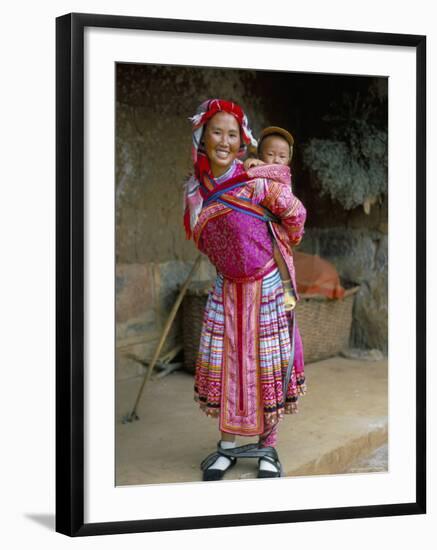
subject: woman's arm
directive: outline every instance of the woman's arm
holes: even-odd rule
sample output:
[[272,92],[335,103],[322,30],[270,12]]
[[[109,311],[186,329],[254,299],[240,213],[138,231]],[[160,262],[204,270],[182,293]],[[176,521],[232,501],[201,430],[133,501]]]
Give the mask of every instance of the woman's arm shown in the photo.
[[301,202],[292,192],[290,187],[275,181],[269,180],[266,185],[266,193],[264,198],[260,203],[266,207],[275,215],[281,219],[282,225],[290,239],[290,243],[293,247],[299,244],[304,234],[304,225],[306,218],[306,210]]

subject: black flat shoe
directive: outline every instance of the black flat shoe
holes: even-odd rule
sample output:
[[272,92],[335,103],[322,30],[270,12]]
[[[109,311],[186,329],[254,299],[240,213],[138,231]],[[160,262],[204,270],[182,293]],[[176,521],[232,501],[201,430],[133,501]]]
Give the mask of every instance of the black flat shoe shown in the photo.
[[[283,476],[282,466],[279,460],[279,458],[275,459],[269,456],[265,456],[258,461],[258,473],[257,478],[278,478]],[[276,470],[275,471],[260,469],[261,460],[265,460],[274,466]]]
[[[217,450],[206,457],[202,462],[200,466],[203,471],[203,481],[217,481],[221,480],[226,472],[236,464],[238,458],[226,456],[225,450],[221,448],[220,440],[217,445]],[[227,458],[230,462],[229,466],[224,469],[210,468],[221,455]]]
[[206,468],[203,472],[203,481],[218,481],[223,479],[225,473],[231,469],[236,463],[238,459],[232,458],[228,458],[231,462],[227,468],[223,469]]

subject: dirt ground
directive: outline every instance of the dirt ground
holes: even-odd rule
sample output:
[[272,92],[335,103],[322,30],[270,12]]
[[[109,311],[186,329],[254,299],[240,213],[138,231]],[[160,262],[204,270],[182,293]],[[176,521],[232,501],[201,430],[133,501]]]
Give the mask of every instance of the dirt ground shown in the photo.
[[[309,393],[300,400],[300,412],[295,415],[287,415],[281,423],[279,430],[278,451],[286,476],[337,474],[387,470],[388,457],[387,378],[387,361],[360,361],[336,357],[305,366]],[[138,411],[140,420],[126,424],[121,423],[123,416],[131,411],[142,379],[138,377],[117,382],[116,463],[116,485],[133,485],[196,481],[201,481],[200,461],[215,449],[219,436],[217,421],[206,417],[193,400],[193,376],[185,371],[178,371],[160,380],[153,380],[146,386]],[[235,467],[226,474],[227,479],[239,479],[256,478],[257,464],[254,459],[240,459]],[[256,442],[255,438],[238,437],[237,444]],[[371,454],[378,450],[374,458]]]

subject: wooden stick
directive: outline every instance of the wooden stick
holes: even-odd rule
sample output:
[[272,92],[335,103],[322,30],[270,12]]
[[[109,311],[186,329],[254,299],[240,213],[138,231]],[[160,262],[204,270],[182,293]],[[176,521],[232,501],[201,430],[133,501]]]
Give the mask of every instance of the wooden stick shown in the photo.
[[201,254],[199,254],[187,277],[185,282],[180,291],[177,299],[173,306],[165,325],[162,331],[160,339],[151,362],[147,371],[144,376],[143,381],[137,396],[133,410],[127,418],[127,422],[131,422],[133,419],[137,420],[138,416],[136,411],[146,384],[149,380],[162,348],[180,305],[191,281],[201,261]]

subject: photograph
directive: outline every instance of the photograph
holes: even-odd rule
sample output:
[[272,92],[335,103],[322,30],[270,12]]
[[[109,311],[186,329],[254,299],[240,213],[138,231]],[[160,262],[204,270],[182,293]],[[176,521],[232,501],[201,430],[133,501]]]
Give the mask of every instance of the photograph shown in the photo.
[[432,124],[437,84],[437,29],[429,1],[419,0],[407,8],[392,0],[357,5],[343,0],[300,2],[206,2],[61,0],[55,3],[8,3],[3,11],[2,47],[3,211],[2,327],[4,372],[2,443],[3,547],[8,548],[78,549],[183,550],[292,546],[302,550],[377,550],[383,543],[398,550],[429,549],[437,534],[437,476],[428,475],[437,451],[437,403],[432,398],[437,382],[433,311],[437,301],[437,266],[431,237],[437,230],[437,217],[431,213],[437,198],[437,131]]
[[425,251],[424,246],[425,170],[425,40],[424,36],[71,13],[57,19],[57,524],[57,531],[73,536],[254,525],[425,513]]
[[115,67],[115,136],[116,470],[116,486],[345,474],[358,475],[389,470],[388,374],[390,366],[388,348],[388,77],[377,76],[146,64],[118,62]]

